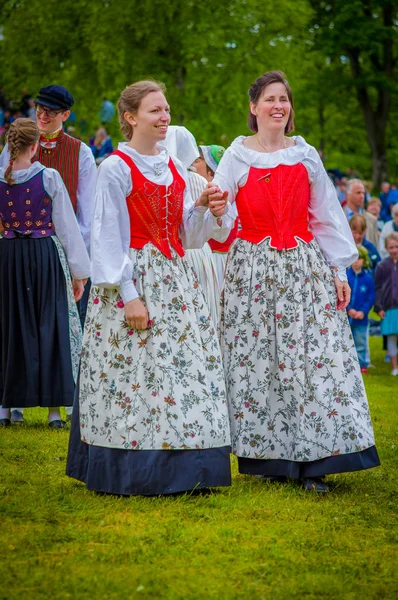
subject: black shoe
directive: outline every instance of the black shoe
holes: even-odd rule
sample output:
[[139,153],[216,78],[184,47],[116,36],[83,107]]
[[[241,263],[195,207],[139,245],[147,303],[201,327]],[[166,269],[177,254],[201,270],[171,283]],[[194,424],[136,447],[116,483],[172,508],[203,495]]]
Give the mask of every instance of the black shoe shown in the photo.
[[57,429],[55,430],[64,429],[68,429],[68,427],[65,421],[61,420],[54,420],[48,423],[48,427],[51,429]]
[[10,427],[11,423],[11,420],[8,418],[2,418],[4,419],[0,419],[0,427]]
[[12,410],[11,413],[11,422],[14,423],[19,424],[17,423],[22,424],[24,423],[24,419],[23,414],[21,411],[17,410]]
[[311,491],[315,491],[318,493],[326,493],[329,491],[329,487],[324,480],[320,477],[314,477],[312,478],[307,478],[302,480],[302,486],[304,490]]

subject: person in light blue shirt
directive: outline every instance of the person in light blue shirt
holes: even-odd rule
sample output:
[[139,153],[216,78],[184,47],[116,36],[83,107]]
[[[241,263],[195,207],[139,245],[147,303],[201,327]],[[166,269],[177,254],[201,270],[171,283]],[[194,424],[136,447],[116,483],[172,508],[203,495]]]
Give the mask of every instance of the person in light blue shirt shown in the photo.
[[114,106],[111,101],[104,97],[99,114],[100,119],[102,124],[104,125],[112,121],[113,118],[115,114],[115,110]]

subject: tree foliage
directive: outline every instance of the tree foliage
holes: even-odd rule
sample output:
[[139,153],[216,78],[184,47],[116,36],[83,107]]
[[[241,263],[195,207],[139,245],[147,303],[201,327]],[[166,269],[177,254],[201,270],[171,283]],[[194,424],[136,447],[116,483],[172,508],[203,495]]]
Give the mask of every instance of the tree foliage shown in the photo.
[[[373,161],[373,180],[378,186],[387,175],[387,143],[386,138],[388,121],[390,114],[392,94],[397,94],[398,88],[396,81],[397,71],[397,45],[396,40],[398,17],[398,4],[393,0],[352,0],[348,3],[344,0],[335,0],[328,2],[321,0],[310,0],[314,10],[312,34],[315,44],[330,61],[340,62],[340,86],[350,86],[355,92],[363,117]],[[349,65],[349,69],[344,69],[344,65]]]
[[[4,0],[0,6],[0,59],[1,63],[0,84],[11,96],[20,97],[21,89],[27,87],[34,95],[42,85],[56,81],[70,88],[75,97],[78,116],[87,118],[93,129],[97,124],[99,105],[104,96],[116,102],[122,88],[134,81],[150,77],[166,83],[174,123],[186,124],[201,142],[228,144],[236,136],[247,132],[248,89],[253,80],[267,69],[282,69],[287,75],[295,96],[297,132],[304,135],[308,141],[324,151],[329,166],[352,167],[368,177],[378,155],[361,99],[366,92],[377,139],[383,141],[396,167],[398,158],[390,125],[392,116],[396,113],[395,55],[396,13],[395,3],[382,0],[353,1],[277,0],[209,0],[199,6],[191,0],[185,2],[157,0],[76,0],[72,3],[53,0]],[[386,62],[388,51],[393,58],[390,67]]]

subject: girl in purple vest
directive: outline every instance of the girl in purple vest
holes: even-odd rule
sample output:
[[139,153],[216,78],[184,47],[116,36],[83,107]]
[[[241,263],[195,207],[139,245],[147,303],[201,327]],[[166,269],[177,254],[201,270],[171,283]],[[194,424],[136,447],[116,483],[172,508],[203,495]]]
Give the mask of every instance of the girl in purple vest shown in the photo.
[[9,166],[0,169],[0,216],[4,230],[0,245],[0,376],[0,426],[10,426],[10,408],[43,406],[49,409],[49,427],[59,430],[67,425],[60,419],[59,407],[72,405],[81,346],[81,329],[76,304],[84,291],[84,281],[89,275],[89,258],[66,189],[58,172],[30,160],[36,153],[39,135],[36,123],[29,119],[19,118],[10,127],[7,140],[10,156]]

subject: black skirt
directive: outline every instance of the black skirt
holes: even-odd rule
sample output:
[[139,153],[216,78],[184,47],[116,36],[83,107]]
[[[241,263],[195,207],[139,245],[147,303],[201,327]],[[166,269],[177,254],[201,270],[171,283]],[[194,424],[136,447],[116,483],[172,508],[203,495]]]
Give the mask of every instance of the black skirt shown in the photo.
[[120,495],[141,495],[145,496],[169,494],[212,487],[231,486],[230,446],[200,450],[127,450],[89,445],[81,441],[78,393],[77,385],[73,412],[66,472],[68,476],[85,483],[89,490]]
[[48,407],[69,406],[73,404],[74,384],[70,348],[68,307],[66,281],[56,246],[50,236],[42,239],[0,239],[0,402],[3,407],[32,407],[39,406]]

